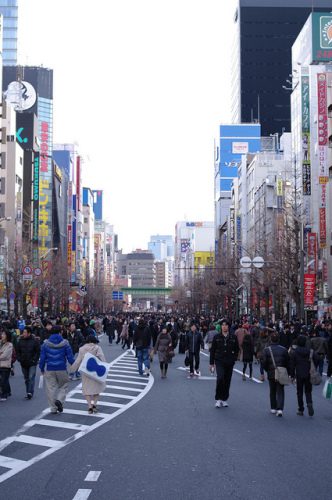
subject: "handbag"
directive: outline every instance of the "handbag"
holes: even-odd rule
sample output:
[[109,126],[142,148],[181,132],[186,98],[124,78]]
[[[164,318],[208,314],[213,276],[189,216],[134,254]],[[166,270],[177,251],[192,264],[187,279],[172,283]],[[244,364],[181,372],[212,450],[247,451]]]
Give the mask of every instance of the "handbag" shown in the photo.
[[185,366],[188,367],[190,364],[189,356],[187,355],[186,354],[184,361]]
[[289,379],[287,368],[283,367],[280,367],[276,366],[276,365],[271,347],[269,347],[269,349],[274,367],[275,371],[275,381],[279,383],[281,385],[289,385],[290,382]]
[[106,380],[110,367],[110,363],[100,361],[97,357],[90,353],[85,353],[82,361],[78,371],[85,374],[88,377],[94,380],[102,383],[106,382]]
[[310,353],[310,381],[312,385],[320,385],[322,380],[322,378],[320,374],[316,369],[315,365],[313,361],[313,351],[311,348]]
[[324,385],[323,392],[323,397],[326,399],[331,400],[332,398],[332,383],[331,379],[327,379]]
[[173,348],[172,348],[168,350],[167,355],[168,358],[173,358],[175,356],[175,352],[174,352]]

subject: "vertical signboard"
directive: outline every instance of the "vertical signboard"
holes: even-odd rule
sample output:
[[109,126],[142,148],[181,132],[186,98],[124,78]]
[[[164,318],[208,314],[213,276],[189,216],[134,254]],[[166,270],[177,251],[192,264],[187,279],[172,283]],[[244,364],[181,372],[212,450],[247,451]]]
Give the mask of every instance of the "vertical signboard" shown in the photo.
[[304,277],[304,302],[305,306],[313,306],[315,301],[315,293],[316,275],[314,274],[305,274]]
[[322,249],[326,248],[327,244],[326,212],[326,185],[328,181],[327,172],[327,155],[328,133],[327,99],[327,77],[326,73],[317,73],[317,88],[318,110],[318,144],[319,166],[319,180],[320,194],[319,217],[319,247]]
[[39,180],[39,255],[44,255],[49,258],[50,254],[46,255],[48,250],[52,245],[52,180],[51,153],[52,145],[49,130],[49,123],[46,121],[40,121],[40,157]]
[[315,233],[309,232],[307,238],[307,247],[308,265],[308,274],[315,274],[317,271],[317,234]]
[[234,208],[230,208],[230,240],[231,242],[235,242],[235,210]]
[[39,152],[34,153],[33,174],[33,222],[32,241],[38,245],[39,233],[39,179],[40,157]]
[[[310,112],[309,89],[309,76],[304,74],[301,78],[301,96],[302,118],[302,187],[304,196],[311,196],[311,171],[310,148]],[[307,72],[307,68],[303,68],[303,72]]]

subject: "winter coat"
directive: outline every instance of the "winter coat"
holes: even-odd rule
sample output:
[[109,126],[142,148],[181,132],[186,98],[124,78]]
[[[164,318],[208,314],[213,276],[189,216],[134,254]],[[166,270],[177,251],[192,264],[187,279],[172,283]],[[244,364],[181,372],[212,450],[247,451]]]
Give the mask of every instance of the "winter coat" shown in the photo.
[[190,354],[191,353],[199,353],[201,348],[203,349],[204,347],[204,343],[203,338],[201,333],[197,330],[193,333],[191,330],[187,333],[186,338],[186,350],[188,350]]
[[262,363],[263,368],[267,373],[269,380],[275,380],[275,370],[270,351],[271,347],[275,362],[277,367],[285,367],[289,371],[289,356],[288,352],[284,347],[277,344],[271,344],[270,346],[265,348],[263,352]]
[[16,350],[16,354],[18,362],[24,367],[27,368],[33,366],[37,366],[40,354],[40,343],[32,334],[27,337],[23,337],[21,336],[18,342]]
[[172,345],[172,339],[169,333],[160,333],[158,336],[154,349],[154,351],[158,353],[158,356],[159,362],[164,363],[168,363],[168,352]]
[[[86,353],[90,353],[97,357],[100,361],[105,362],[105,357],[101,348],[96,344],[92,343],[88,343],[80,347],[77,359],[71,367],[69,371],[74,374],[79,368]],[[82,382],[82,394],[90,396],[95,395],[99,395],[106,388],[106,383],[97,381],[90,378],[83,372],[81,372]]]
[[145,324],[143,325],[139,325],[134,333],[133,341],[136,348],[137,349],[145,349],[150,347],[151,343],[151,333],[148,327],[147,328]]
[[12,361],[13,347],[12,343],[10,342],[6,342],[0,345],[0,368],[11,368]]
[[327,342],[325,338],[321,337],[313,337],[311,340],[311,347],[319,356],[324,357],[327,353]]
[[61,334],[53,334],[44,342],[42,346],[40,359],[39,363],[39,367],[42,372],[44,372],[46,364],[47,371],[57,371],[66,370],[66,360],[72,365],[74,361],[73,353],[68,341],[62,338]]
[[209,347],[211,347],[213,339],[217,334],[218,333],[215,329],[213,330],[209,330],[206,335],[205,340],[205,342],[209,344]]
[[128,324],[123,324],[122,329],[120,336],[123,339],[127,340],[128,338]]
[[256,355],[257,359],[261,359],[263,355],[263,352],[265,348],[270,342],[269,337],[267,336],[265,337],[260,337],[257,343],[256,348]]
[[74,354],[78,353],[79,349],[83,344],[84,342],[84,338],[80,331],[79,330],[75,330],[73,334],[70,332],[68,332],[67,337],[67,339],[71,347]]
[[254,341],[251,335],[250,334],[246,334],[243,338],[242,347],[243,355],[242,353],[242,358],[243,362],[253,363],[254,349]]
[[[312,351],[305,347],[297,346],[290,354],[290,374],[292,378],[298,377],[296,378],[309,378],[310,374],[310,369],[311,365],[310,358],[310,352]],[[313,351],[313,361],[316,367],[319,361],[319,356]]]
[[239,345],[237,337],[233,334],[229,333],[225,336],[219,333],[213,338],[212,345],[210,351],[210,364],[214,365],[216,360],[226,365],[234,365],[237,359],[239,352]]

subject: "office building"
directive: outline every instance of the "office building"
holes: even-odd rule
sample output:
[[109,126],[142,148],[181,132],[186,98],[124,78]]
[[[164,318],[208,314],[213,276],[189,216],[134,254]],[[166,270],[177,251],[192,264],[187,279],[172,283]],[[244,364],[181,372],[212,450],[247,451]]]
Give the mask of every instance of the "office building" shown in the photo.
[[291,54],[291,48],[313,8],[317,11],[331,11],[331,0],[237,0],[234,18],[235,28],[231,77],[232,87],[232,123],[251,123],[257,120],[261,125],[261,132],[263,136],[290,131],[290,92],[282,87],[291,88],[292,73]]
[[0,13],[3,17],[3,61],[4,65],[17,65],[17,41],[18,19],[18,0],[0,0]]

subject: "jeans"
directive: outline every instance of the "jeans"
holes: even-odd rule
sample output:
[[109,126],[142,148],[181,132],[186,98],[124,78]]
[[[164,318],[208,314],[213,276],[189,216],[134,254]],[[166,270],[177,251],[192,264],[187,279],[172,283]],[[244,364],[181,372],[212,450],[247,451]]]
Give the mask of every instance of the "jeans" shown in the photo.
[[9,380],[10,373],[11,369],[9,368],[0,368],[0,394],[2,398],[6,398],[11,394],[11,390]]
[[225,364],[220,361],[216,360],[215,363],[217,375],[217,379],[215,396],[215,400],[227,401],[229,397],[229,392],[233,371],[233,364]]
[[194,352],[190,352],[189,355],[189,359],[190,373],[193,374],[194,372],[194,360],[195,362],[195,371],[197,371],[199,370],[200,360],[200,353],[198,352],[192,353]]
[[319,355],[319,359],[320,357],[318,364],[318,370],[321,376],[322,376],[323,372],[324,364],[324,355]]
[[246,373],[247,365],[249,365],[249,374],[250,378],[252,378],[253,370],[253,364],[250,362],[243,362],[243,374],[245,374]]
[[143,348],[141,349],[137,348],[136,351],[137,353],[138,369],[139,372],[142,376],[143,372],[143,362],[145,367],[145,368],[150,369],[150,363],[149,352],[149,348]]
[[306,378],[296,378],[297,391],[298,407],[299,411],[304,411],[303,391],[303,389],[305,393],[307,406],[312,406],[312,385],[310,381],[310,376]]
[[34,391],[35,382],[36,370],[36,366],[32,366],[28,367],[21,366],[23,375],[24,377],[27,395],[29,393],[33,395]]
[[270,392],[270,401],[271,409],[276,410],[283,410],[284,406],[284,386],[282,385],[278,382],[274,380],[269,380]]

